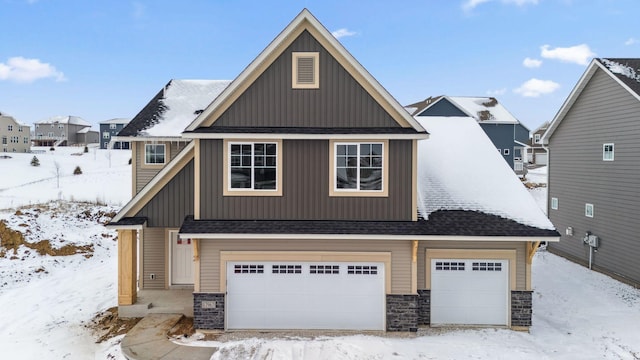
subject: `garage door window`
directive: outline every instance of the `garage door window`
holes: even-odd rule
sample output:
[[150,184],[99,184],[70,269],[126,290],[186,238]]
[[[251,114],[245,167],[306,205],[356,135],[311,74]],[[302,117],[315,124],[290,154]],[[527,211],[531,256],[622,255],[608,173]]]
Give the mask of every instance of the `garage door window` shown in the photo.
[[347,271],[348,274],[355,274],[372,275],[376,275],[378,270],[378,266],[348,266]]
[[465,263],[463,262],[436,262],[436,268],[434,269],[441,271],[464,271],[465,269]]
[[499,262],[473,262],[472,265],[472,270],[475,271],[501,271],[502,269],[502,264]]
[[310,274],[339,274],[339,265],[310,265]]
[[302,266],[300,265],[272,265],[272,273],[275,274],[302,274],[302,269],[301,271]]
[[235,265],[234,268],[234,273],[239,274],[259,273],[260,274],[264,273],[264,266],[262,265],[255,265],[249,264],[247,265]]

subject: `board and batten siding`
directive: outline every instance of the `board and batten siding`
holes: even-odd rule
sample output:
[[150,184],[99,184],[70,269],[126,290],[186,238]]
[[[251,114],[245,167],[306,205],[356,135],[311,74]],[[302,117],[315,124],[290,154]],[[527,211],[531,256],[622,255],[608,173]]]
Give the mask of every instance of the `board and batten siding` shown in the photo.
[[[583,244],[582,239],[588,231],[600,237],[600,246],[593,256],[593,268],[640,283],[640,224],[637,220],[640,208],[640,102],[599,68],[589,81],[550,139],[548,204],[552,197],[558,198],[558,210],[549,209],[549,217],[562,236],[560,242],[549,244],[549,249],[585,264],[589,257],[589,247]],[[615,161],[602,161],[604,143],[615,143]],[[585,203],[594,204],[594,218],[585,217]],[[566,236],[566,227],[573,228],[573,236]]]
[[134,216],[139,217],[147,217],[147,227],[180,227],[186,215],[194,215],[194,160],[190,160],[165,186]]
[[420,241],[418,246],[417,273],[418,289],[425,289],[426,285],[426,267],[430,265],[426,263],[426,250],[431,249],[444,249],[467,250],[516,250],[516,289],[510,290],[526,290],[526,253],[525,242],[499,242],[477,241]]
[[411,290],[411,241],[357,240],[239,240],[200,240],[200,270],[201,292],[220,292],[220,251],[311,251],[356,252],[391,252],[391,292],[395,294],[409,294]]
[[[375,100],[309,32],[304,31],[255,81],[215,122],[212,126],[263,127],[396,127],[400,126]],[[292,89],[292,52],[319,52],[319,89]]]
[[329,197],[329,140],[284,140],[282,148],[283,154],[283,163],[282,196],[223,196],[223,140],[201,140],[200,144],[201,158],[201,184],[200,201],[201,207],[200,218],[205,219],[231,219],[312,220],[411,220],[413,215],[411,170],[412,160],[412,142],[408,140],[390,140],[387,152],[389,156],[389,188],[388,197]]
[[[143,254],[142,261],[143,261],[142,268],[143,272],[139,283],[140,289],[164,289],[166,282],[166,258],[165,251],[166,249],[165,228],[145,228],[142,233],[142,250]],[[155,279],[151,280],[151,274],[155,274]]]
[[[135,162],[136,166],[135,171],[136,172],[135,177],[136,182],[135,187],[135,193],[137,194],[146,184],[150,182],[153,178],[163,167],[159,167],[149,168],[144,166],[145,144],[152,142],[136,141],[131,142],[132,156],[135,156]],[[185,148],[188,142],[182,141],[169,142],[171,143],[163,142],[157,142],[160,144],[164,143],[168,152],[165,165],[178,154],[181,150]]]

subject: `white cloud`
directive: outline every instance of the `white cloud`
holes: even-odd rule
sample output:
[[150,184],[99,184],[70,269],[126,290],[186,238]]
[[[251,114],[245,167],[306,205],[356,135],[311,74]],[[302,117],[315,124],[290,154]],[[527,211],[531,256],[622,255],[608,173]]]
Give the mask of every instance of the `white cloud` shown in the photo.
[[551,93],[558,89],[560,86],[559,84],[553,81],[549,80],[543,80],[532,78],[524,83],[518,88],[513,91],[525,97],[540,97],[538,96]]
[[57,81],[65,81],[66,79],[62,72],[57,71],[55,67],[47,63],[43,63],[38,59],[29,59],[22,57],[12,57],[5,63],[0,63],[0,80],[7,80],[22,83],[28,83],[33,82],[39,79],[48,78],[53,78]]
[[550,49],[550,45],[543,45],[541,48],[541,57],[551,59],[556,59],[565,62],[574,63],[582,65],[587,65],[590,58],[591,58],[597,55],[593,52],[592,52],[588,45],[584,44],[574,46],[562,48],[563,47],[557,47],[553,49]]
[[541,66],[542,65],[542,61],[537,59],[533,59],[528,57],[524,59],[523,64],[525,67],[530,68],[537,68]]
[[[466,0],[462,5],[462,9],[465,11],[469,11],[480,5],[495,0]],[[500,0],[504,4],[513,4],[519,6],[524,6],[528,4],[537,5],[539,2],[539,0]]]
[[637,39],[633,38],[629,38],[624,44],[628,46],[631,45],[637,44],[640,41]]
[[492,0],[468,0],[464,2],[462,6],[463,10],[468,11],[472,10],[473,9],[479,5],[483,3],[485,3],[490,1]]
[[506,88],[502,88],[502,89],[493,90],[489,90],[487,91],[487,95],[492,96],[497,96],[505,94],[507,90]]
[[342,28],[332,32],[332,35],[338,39],[345,37],[353,36],[357,34],[357,32],[348,30],[347,28]]

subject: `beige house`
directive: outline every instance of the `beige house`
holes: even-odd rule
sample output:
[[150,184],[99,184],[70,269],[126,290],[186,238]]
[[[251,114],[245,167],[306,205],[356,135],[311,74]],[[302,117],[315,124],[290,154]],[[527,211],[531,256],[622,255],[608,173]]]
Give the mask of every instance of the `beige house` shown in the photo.
[[0,152],[30,152],[31,148],[31,141],[30,126],[18,123],[13,117],[6,114],[0,113]]

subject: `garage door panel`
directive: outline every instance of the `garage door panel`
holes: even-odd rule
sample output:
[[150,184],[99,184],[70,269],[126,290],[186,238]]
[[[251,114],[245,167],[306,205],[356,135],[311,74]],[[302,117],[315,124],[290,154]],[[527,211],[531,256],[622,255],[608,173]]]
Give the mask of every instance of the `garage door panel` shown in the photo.
[[[348,329],[383,330],[385,308],[384,263],[352,263],[340,262],[332,263],[254,262],[228,262],[227,267],[227,328],[232,329]],[[261,265],[262,272],[247,273],[247,268],[257,269]]]
[[508,325],[508,304],[509,284],[508,260],[496,259],[432,259],[431,265],[431,323],[435,325],[440,324],[495,325]]

